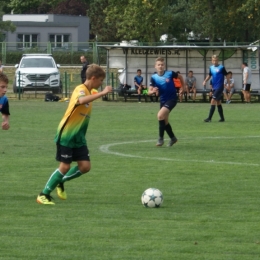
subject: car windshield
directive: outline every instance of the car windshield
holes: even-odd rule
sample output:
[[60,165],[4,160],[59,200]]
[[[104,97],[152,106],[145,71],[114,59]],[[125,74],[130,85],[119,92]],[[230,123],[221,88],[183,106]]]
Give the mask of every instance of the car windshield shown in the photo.
[[20,67],[23,68],[55,68],[55,65],[52,59],[48,58],[24,58],[21,63]]

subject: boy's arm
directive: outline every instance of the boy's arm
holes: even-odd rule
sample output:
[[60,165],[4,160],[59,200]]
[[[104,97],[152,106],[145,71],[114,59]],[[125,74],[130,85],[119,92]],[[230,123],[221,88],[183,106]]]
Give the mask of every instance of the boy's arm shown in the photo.
[[182,75],[180,74],[178,74],[178,80],[179,78],[182,86],[183,89],[185,87],[185,83]]
[[193,88],[196,88],[196,77],[193,84]]
[[10,128],[9,121],[9,115],[3,114],[2,115],[2,120],[3,118],[2,126],[2,130],[8,130]]
[[235,80],[231,81],[230,86],[230,88],[233,88],[234,86],[234,81]]
[[139,87],[139,86],[136,80],[134,80],[134,85],[138,87]]
[[248,75],[248,71],[246,69],[245,78],[243,84],[247,84]]
[[81,104],[85,104],[93,101],[107,94],[108,93],[112,92],[112,87],[110,86],[106,86],[102,91],[97,93],[93,95],[83,96],[78,98],[78,103]]
[[148,95],[153,95],[151,94],[157,93],[158,89],[158,88],[153,86],[149,86]]
[[205,79],[203,83],[204,86],[206,86],[206,82],[211,78],[211,75],[208,75]]

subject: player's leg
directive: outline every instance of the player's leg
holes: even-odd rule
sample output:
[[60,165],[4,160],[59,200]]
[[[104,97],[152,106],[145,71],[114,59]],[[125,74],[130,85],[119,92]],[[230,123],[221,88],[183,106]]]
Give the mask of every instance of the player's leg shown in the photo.
[[166,120],[165,119],[166,124],[165,126],[165,130],[167,133],[170,139],[168,145],[166,146],[171,146],[177,142],[178,141],[173,131],[170,123],[168,119],[169,119],[169,115],[172,110],[176,105],[177,103],[173,100],[171,100],[166,103],[168,105],[169,113]]
[[210,101],[211,105],[208,118],[204,119],[204,122],[211,122],[211,120],[215,111],[215,106],[216,108],[217,103],[216,99],[218,94],[217,90],[213,90],[211,101],[211,103]]
[[192,88],[193,94],[193,102],[195,102],[196,98],[196,88],[194,87]]
[[229,91],[228,99],[229,99],[228,103],[231,103],[231,99],[233,95],[235,90],[233,89],[235,88],[231,88],[230,93]]
[[72,156],[73,161],[77,161],[77,166],[71,167],[69,171],[65,174],[62,180],[57,186],[57,195],[58,193],[59,198],[64,200],[67,199],[67,195],[65,191],[64,184],[65,182],[82,176],[82,174],[89,172],[91,168],[89,153],[87,146],[81,146],[83,147],[73,149],[73,158]]
[[244,97],[244,101],[247,103],[248,102],[247,99],[246,88],[246,84],[243,84],[242,92]]
[[70,165],[72,161],[72,149],[68,147],[60,146],[62,145],[57,144],[56,160],[60,161],[60,163],[59,168],[54,171],[48,180],[44,188],[37,198],[37,202],[41,204],[54,204],[54,202],[52,202],[52,198],[50,194],[56,187],[59,183],[61,183],[64,176],[70,168]]
[[180,87],[179,92],[179,99],[181,103],[183,100],[183,89],[184,88]]
[[223,95],[224,93],[224,97],[226,101],[227,104],[229,100],[228,94],[226,88],[224,88]]
[[217,90],[215,95],[215,99],[217,103],[217,107],[219,115],[220,115],[220,119],[219,122],[223,122],[225,121],[224,117],[223,108],[221,103],[223,90],[219,89],[220,90]]
[[139,86],[137,90],[138,96],[138,100],[140,104],[141,101],[141,91]]
[[173,132],[172,128],[169,122],[169,115],[172,109],[176,106],[177,102],[174,100],[170,100],[166,102],[159,112],[161,111],[161,120],[164,119],[164,129],[167,133],[170,138],[170,140],[168,144],[168,146],[172,146],[173,144],[177,142],[177,139]]
[[251,88],[251,84],[247,84],[247,91],[248,103],[252,102],[251,101],[251,90],[250,92]]
[[190,88],[189,86],[187,89],[187,94],[189,99],[191,99],[192,87]]
[[156,146],[162,146],[164,143],[164,135],[165,127],[166,121],[165,123],[166,118],[168,121],[168,117],[169,111],[166,107],[165,108],[162,104],[161,107],[157,115],[157,117],[159,124],[159,138],[157,143]]

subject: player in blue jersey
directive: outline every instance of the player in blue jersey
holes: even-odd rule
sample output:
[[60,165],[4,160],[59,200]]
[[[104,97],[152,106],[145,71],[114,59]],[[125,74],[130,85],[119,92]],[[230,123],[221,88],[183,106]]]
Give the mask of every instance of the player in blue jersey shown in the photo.
[[9,116],[10,116],[8,99],[5,95],[7,91],[8,81],[8,79],[6,75],[4,74],[0,74],[0,111],[2,115],[2,129],[4,130],[8,130],[10,126],[9,123]]
[[224,88],[224,81],[226,74],[227,76],[227,71],[223,65],[218,64],[219,60],[217,55],[213,55],[212,58],[212,66],[210,66],[209,70],[209,74],[205,79],[203,83],[204,86],[206,86],[206,82],[212,78],[212,88],[213,92],[211,101],[211,105],[209,114],[208,118],[205,119],[204,122],[211,122],[212,117],[215,111],[216,104],[217,106],[220,117],[220,118],[219,122],[223,122],[225,121],[223,111],[222,104],[221,106],[222,95]]
[[164,131],[166,131],[170,138],[168,146],[171,146],[178,141],[172,130],[172,128],[169,122],[169,115],[172,109],[176,106],[177,102],[177,94],[176,89],[174,85],[173,78],[179,78],[183,88],[184,86],[184,81],[182,75],[172,71],[165,70],[164,58],[158,57],[155,62],[155,68],[157,72],[152,75],[149,89],[148,94],[151,95],[155,93],[159,93],[160,99],[160,109],[157,116],[159,123],[159,138],[156,146],[162,146],[164,143]]

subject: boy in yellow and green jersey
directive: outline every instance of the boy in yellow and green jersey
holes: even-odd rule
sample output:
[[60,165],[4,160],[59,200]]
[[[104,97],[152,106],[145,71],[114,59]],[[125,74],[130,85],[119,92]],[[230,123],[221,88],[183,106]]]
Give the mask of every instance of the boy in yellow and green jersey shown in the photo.
[[[82,84],[76,87],[72,94],[68,107],[58,127],[55,139],[57,147],[56,160],[60,162],[58,169],[55,170],[50,177],[41,193],[37,196],[37,202],[40,204],[47,204],[51,205],[55,204],[52,200],[50,193],[57,187],[57,193],[59,198],[65,200],[67,197],[64,187],[64,182],[68,181],[81,176],[81,175],[90,171],[91,167],[89,153],[85,136],[87,131],[91,115],[92,105],[92,101],[101,97],[112,91],[112,86],[107,86],[100,92],[91,95],[91,89],[96,89],[101,86],[105,77],[105,72],[101,67],[95,64],[93,64],[88,67],[86,74],[86,81]],[[77,162],[77,166],[71,167],[72,160]]]

